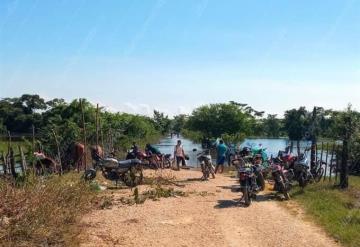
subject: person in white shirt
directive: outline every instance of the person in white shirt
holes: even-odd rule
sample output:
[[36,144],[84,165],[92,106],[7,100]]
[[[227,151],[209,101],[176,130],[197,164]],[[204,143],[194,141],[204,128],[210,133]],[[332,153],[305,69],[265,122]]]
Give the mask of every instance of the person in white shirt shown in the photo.
[[174,157],[176,158],[177,168],[179,171],[180,169],[180,162],[182,162],[182,166],[186,166],[185,155],[185,154],[181,141],[182,140],[178,140],[177,144],[174,149]]

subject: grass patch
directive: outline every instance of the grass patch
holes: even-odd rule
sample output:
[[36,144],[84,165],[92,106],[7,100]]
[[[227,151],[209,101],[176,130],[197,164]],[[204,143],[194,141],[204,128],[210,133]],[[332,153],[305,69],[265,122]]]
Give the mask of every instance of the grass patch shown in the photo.
[[327,182],[321,182],[317,184],[311,184],[303,191],[297,187],[291,192],[291,196],[304,207],[307,214],[316,220],[315,221],[324,227],[329,234],[346,246],[355,247],[360,246],[360,177],[350,177],[350,188],[347,190],[340,190],[334,187],[333,183]]
[[15,184],[10,180],[6,181],[4,180],[0,181],[0,242],[6,246],[46,246],[50,245],[61,246],[73,246],[79,230],[75,226],[78,219],[84,213],[91,207],[92,201],[96,194],[94,190],[94,186],[84,182],[77,173],[70,173],[63,176],[54,176],[46,178],[40,177],[29,177],[25,180],[19,183]]

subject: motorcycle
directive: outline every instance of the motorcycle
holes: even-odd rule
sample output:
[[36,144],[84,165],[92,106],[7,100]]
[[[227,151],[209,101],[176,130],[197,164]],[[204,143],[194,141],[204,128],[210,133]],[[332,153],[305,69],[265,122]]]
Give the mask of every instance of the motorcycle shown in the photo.
[[126,159],[127,160],[137,159],[142,161],[144,166],[148,167],[148,168],[157,170],[157,169],[165,167],[167,168],[171,166],[171,158],[170,160],[171,155],[163,155],[153,154],[150,152],[146,153],[141,151],[136,151],[133,149],[131,149],[127,152]]
[[244,162],[253,164],[253,169],[255,173],[256,177],[257,184],[261,189],[262,192],[265,188],[265,178],[264,173],[266,169],[264,169],[268,167],[267,155],[265,151],[265,149],[252,149],[248,147],[244,147],[239,153],[235,155],[234,159],[232,164],[236,166],[234,163],[240,159],[243,159]]
[[142,161],[147,159],[148,157],[145,152],[139,151],[133,150],[135,149],[129,149],[127,153],[126,160],[134,159],[138,159]]
[[253,164],[246,162],[242,159],[237,159],[239,160],[233,161],[233,165],[237,166],[238,173],[241,192],[243,193],[243,195],[242,199],[243,199],[246,206],[250,206],[251,204],[252,199],[256,198],[256,194],[259,190],[257,184],[256,178],[257,178],[255,173],[254,170]]
[[294,156],[294,155],[290,153],[286,153],[282,151],[279,151],[278,157],[281,161],[282,162],[284,167],[287,169],[289,169],[294,163],[297,159],[297,156]]
[[167,155],[163,155],[163,168],[167,169],[172,167],[172,165],[174,161],[171,157],[171,154],[165,154]]
[[276,158],[276,159],[271,160],[270,168],[272,176],[275,182],[274,189],[274,190],[283,194],[286,200],[290,199],[289,191],[291,190],[291,186],[292,186],[288,178],[289,174],[291,174],[292,170],[289,171],[285,170],[281,163],[281,160],[280,160]]
[[95,179],[97,175],[97,171],[101,171],[102,175],[107,179],[111,181],[115,181],[117,186],[119,180],[120,181],[123,182],[126,186],[133,187],[137,186],[143,182],[143,163],[137,159],[133,159],[121,161],[111,158],[107,158],[103,159],[98,156],[95,161],[94,168],[86,170],[84,174],[84,179],[87,181],[91,181]]
[[291,165],[289,170],[291,170],[294,177],[290,177],[291,180],[295,180],[298,181],[300,187],[304,188],[311,181],[315,179],[309,169],[308,160],[307,154],[310,149],[305,149],[305,152],[299,155],[295,160],[292,165]]
[[[208,149],[206,149],[201,152],[197,154],[197,160],[200,162],[201,168],[203,175],[202,179],[207,181],[211,174],[214,180],[215,178],[215,168],[212,163],[212,158],[210,154],[210,150]],[[196,152],[197,150],[195,149],[192,151]]]

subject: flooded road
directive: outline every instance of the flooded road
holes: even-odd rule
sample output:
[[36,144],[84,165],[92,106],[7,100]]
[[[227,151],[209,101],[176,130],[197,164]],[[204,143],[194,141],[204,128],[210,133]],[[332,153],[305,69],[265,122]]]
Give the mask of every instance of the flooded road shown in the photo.
[[[181,136],[177,137],[173,135],[173,138],[169,137],[163,138],[158,144],[154,145],[159,148],[162,153],[167,154],[174,154],[174,147],[178,141],[176,140],[181,140],[186,154],[189,155],[190,160],[188,161],[188,165],[197,166],[196,154],[202,151],[201,144],[195,143],[192,141]],[[280,139],[246,139],[241,143],[240,147],[255,147],[260,145],[266,149],[270,158],[271,155],[276,156],[280,150],[284,150],[289,143],[288,139],[284,139],[278,138]],[[308,143],[302,141],[301,145],[302,149],[305,148]],[[193,149],[197,149],[197,151],[193,153]]]

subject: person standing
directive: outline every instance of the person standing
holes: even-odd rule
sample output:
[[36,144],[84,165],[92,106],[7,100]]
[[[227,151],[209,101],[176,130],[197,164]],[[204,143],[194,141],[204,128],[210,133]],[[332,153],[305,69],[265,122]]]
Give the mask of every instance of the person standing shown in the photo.
[[226,156],[228,149],[229,148],[225,145],[223,140],[220,140],[218,145],[217,146],[217,164],[215,170],[215,174],[216,174],[220,167],[220,173],[223,173],[225,160],[226,160]]
[[177,144],[174,149],[174,156],[176,160],[177,168],[177,170],[180,170],[180,161],[182,164],[182,166],[186,166],[185,155],[185,153],[180,139],[179,141],[178,139]]

